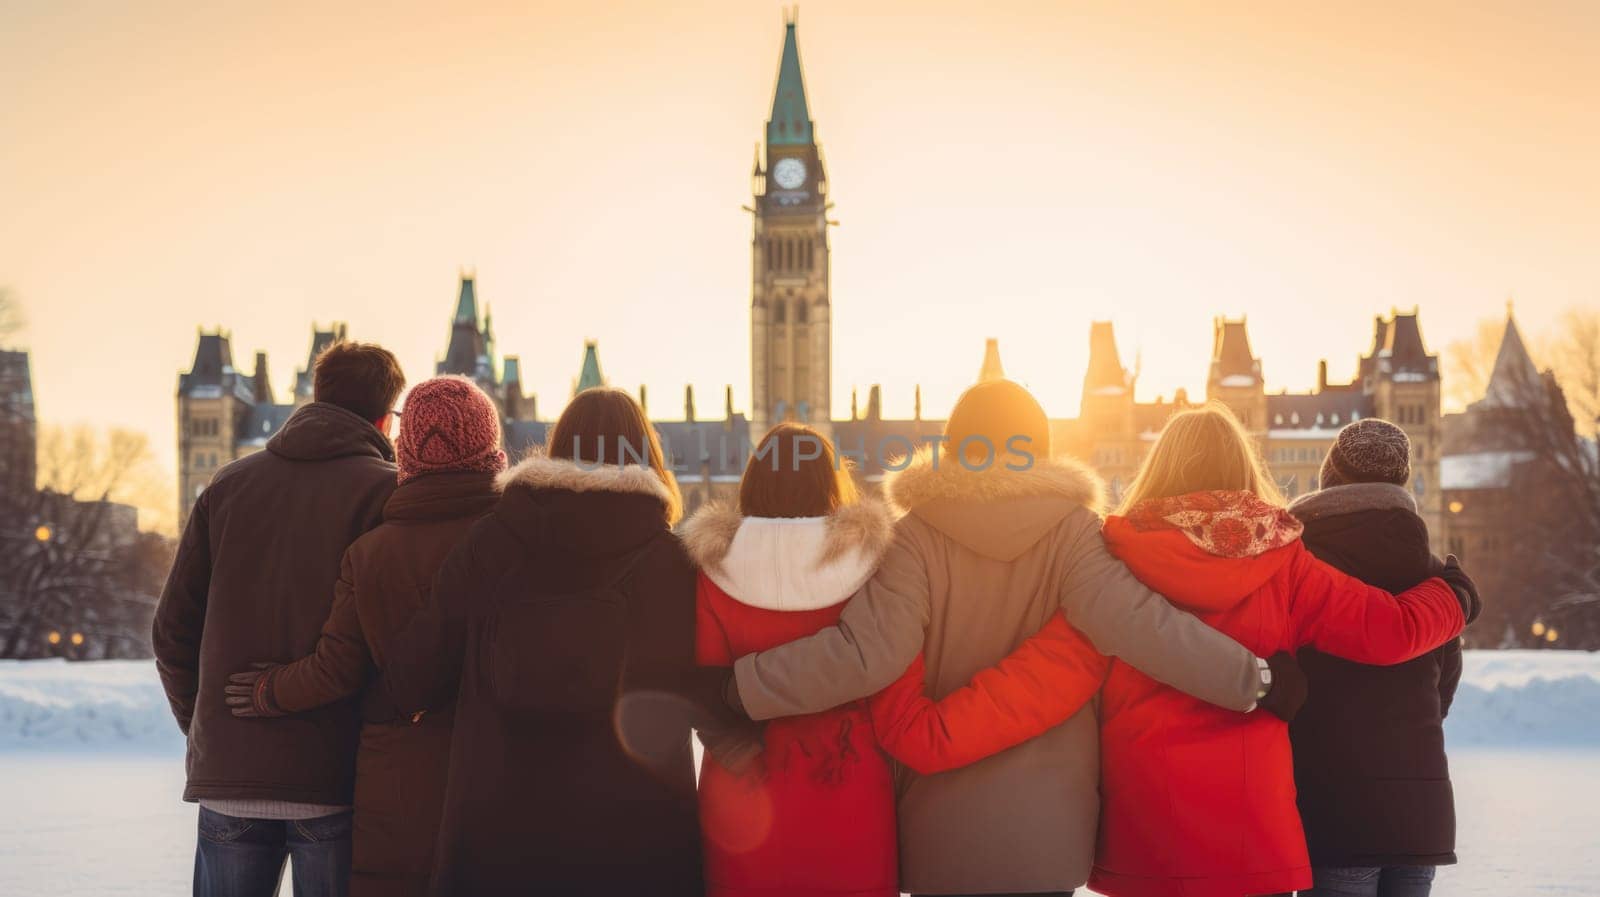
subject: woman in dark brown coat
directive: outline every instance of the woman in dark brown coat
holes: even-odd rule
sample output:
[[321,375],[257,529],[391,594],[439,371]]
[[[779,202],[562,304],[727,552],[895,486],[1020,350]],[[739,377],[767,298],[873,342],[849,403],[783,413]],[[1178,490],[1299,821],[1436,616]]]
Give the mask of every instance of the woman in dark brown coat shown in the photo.
[[[383,523],[354,543],[345,554],[332,609],[314,654],[287,665],[233,675],[229,700],[236,715],[269,717],[301,712],[357,694],[389,662],[395,635],[416,615],[443,560],[476,520],[489,511],[500,498],[495,478],[506,466],[496,408],[485,394],[465,378],[433,378],[415,387],[407,399],[397,446],[399,485],[384,507]],[[351,893],[354,897],[409,897],[426,894],[444,792],[451,726],[449,708],[411,724],[409,720],[364,725],[356,765]]]
[[654,895],[658,897],[700,897],[703,891],[700,836],[690,742],[691,705],[683,696],[702,693],[700,707],[717,702],[707,674],[723,682],[727,673],[695,666],[695,571],[670,527],[681,515],[678,491],[642,409],[624,392],[601,388],[575,396],[551,433],[547,452],[524,460],[502,476],[506,494],[446,560],[429,602],[382,673],[381,689],[404,715],[455,707],[455,726],[432,892],[444,895]]

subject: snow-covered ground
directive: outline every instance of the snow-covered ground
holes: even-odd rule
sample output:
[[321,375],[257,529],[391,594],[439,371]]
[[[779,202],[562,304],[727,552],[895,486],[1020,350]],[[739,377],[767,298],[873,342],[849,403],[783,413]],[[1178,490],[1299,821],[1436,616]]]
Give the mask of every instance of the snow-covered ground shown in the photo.
[[[0,662],[0,856],[0,895],[28,895],[173,894],[187,892],[194,844],[194,807],[181,803],[183,746],[149,662]],[[1447,726],[1460,823],[1459,850],[1464,864],[1441,871],[1437,895],[1600,895],[1600,737],[1600,653],[1542,652],[1468,652],[1463,683]]]

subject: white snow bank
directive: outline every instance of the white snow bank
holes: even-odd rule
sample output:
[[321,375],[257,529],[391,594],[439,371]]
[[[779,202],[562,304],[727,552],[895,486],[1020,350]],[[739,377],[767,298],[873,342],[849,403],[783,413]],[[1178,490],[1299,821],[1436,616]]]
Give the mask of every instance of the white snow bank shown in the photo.
[[152,661],[102,661],[74,663],[55,659],[34,661],[0,661],[0,751],[15,750],[156,752],[169,753],[182,752],[185,741],[171,714]]
[[1600,746],[1600,653],[1549,650],[1545,651],[1467,651],[1465,655],[1463,679],[1446,723],[1447,746],[1458,747],[1478,745],[1515,746]]
[[[96,751],[180,753],[185,743],[172,718],[152,661],[109,661],[70,663],[60,660],[0,661],[0,751]],[[1446,725],[1448,742],[1452,747],[1491,746],[1503,747],[1600,746],[1600,654],[1570,651],[1468,651],[1465,657],[1463,680]]]

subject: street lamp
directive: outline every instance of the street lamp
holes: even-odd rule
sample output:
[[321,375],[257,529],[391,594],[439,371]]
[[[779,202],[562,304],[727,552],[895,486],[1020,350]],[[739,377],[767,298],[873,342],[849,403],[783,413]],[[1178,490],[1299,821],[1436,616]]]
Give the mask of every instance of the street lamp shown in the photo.
[[80,647],[84,644],[85,638],[81,632],[73,632],[70,637],[71,644],[76,647]]
[[47,636],[47,641],[51,646],[59,645],[62,639],[61,633],[57,631],[50,631]]
[[43,543],[48,543],[53,538],[53,530],[47,525],[41,524],[36,529],[34,533],[36,541]]
[[1546,625],[1540,620],[1535,620],[1530,628],[1531,634],[1536,638],[1544,637],[1546,632]]
[[1558,639],[1558,630],[1553,627],[1546,629],[1545,636],[1545,640],[1549,643],[1555,643]]

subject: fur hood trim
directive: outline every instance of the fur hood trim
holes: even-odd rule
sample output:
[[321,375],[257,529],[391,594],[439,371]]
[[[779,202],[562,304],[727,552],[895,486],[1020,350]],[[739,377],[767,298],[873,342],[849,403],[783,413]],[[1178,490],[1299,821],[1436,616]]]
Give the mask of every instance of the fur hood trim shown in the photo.
[[634,464],[622,465],[580,463],[569,459],[550,458],[541,451],[536,451],[497,476],[496,483],[502,489],[519,486],[535,489],[548,489],[578,492],[608,492],[647,495],[659,499],[667,508],[669,522],[676,522],[681,516],[681,499],[674,481],[664,480],[648,467]]
[[1414,497],[1406,487],[1388,483],[1357,483],[1330,487],[1301,496],[1289,505],[1289,511],[1301,520],[1307,522],[1323,518],[1371,510],[1401,510],[1417,513],[1417,506]]
[[883,502],[869,498],[841,508],[826,517],[790,518],[742,517],[736,508],[716,502],[697,511],[682,527],[682,539],[691,558],[719,588],[740,603],[767,610],[786,611],[814,610],[840,604],[859,590],[874,573],[893,536],[893,518]]
[[1104,505],[1103,482],[1089,467],[1071,458],[1001,454],[986,468],[979,470],[968,467],[951,454],[934,455],[932,447],[925,447],[917,452],[903,470],[887,473],[884,482],[885,493],[895,508],[906,512],[926,503],[942,500],[970,503],[978,503],[1017,498],[1053,496],[1063,498],[1099,513]]

